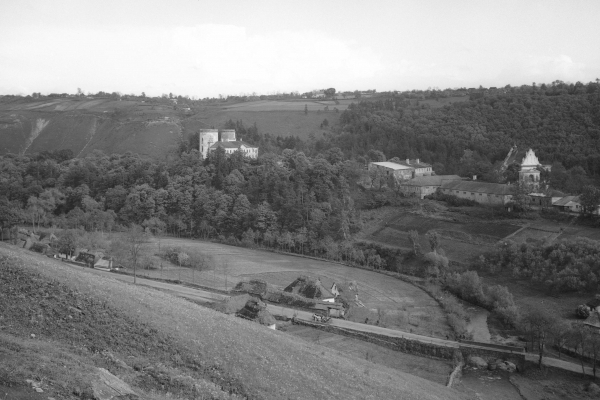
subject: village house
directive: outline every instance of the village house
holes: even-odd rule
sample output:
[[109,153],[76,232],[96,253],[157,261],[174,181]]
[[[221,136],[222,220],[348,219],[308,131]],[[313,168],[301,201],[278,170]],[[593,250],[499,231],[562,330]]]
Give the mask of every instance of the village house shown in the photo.
[[514,188],[509,185],[504,184],[490,183],[475,181],[468,181],[448,180],[443,182],[440,187],[440,191],[445,194],[452,195],[460,198],[472,200],[482,204],[493,205],[505,205],[511,201]]
[[[552,206],[561,212],[580,213],[584,212],[584,208],[581,204],[579,196],[566,196],[558,199],[553,198]],[[595,215],[600,215],[600,205],[597,205],[595,211],[594,209],[591,213]]]
[[435,193],[438,188],[440,188],[443,182],[448,181],[457,180],[459,181],[463,179],[457,175],[436,175],[432,176],[419,176],[404,182],[400,183],[400,191],[406,195],[419,197],[421,199],[430,194]]

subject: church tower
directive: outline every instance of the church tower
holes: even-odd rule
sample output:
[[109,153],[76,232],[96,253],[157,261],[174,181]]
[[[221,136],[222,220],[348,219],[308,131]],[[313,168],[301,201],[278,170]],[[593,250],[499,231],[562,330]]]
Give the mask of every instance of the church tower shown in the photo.
[[519,179],[521,182],[529,184],[538,187],[540,180],[540,171],[538,167],[540,166],[539,160],[532,149],[529,149],[526,154],[521,163],[521,169],[519,172]]

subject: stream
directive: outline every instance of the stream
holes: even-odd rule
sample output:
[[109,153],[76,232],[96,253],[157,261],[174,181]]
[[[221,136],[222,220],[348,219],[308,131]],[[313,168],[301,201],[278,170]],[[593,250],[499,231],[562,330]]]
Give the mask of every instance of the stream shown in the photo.
[[480,307],[474,305],[465,301],[460,301],[463,305],[469,316],[470,320],[467,325],[467,331],[473,335],[473,341],[488,343],[490,342],[491,336],[490,332],[488,328],[487,320],[490,313],[486,310]]

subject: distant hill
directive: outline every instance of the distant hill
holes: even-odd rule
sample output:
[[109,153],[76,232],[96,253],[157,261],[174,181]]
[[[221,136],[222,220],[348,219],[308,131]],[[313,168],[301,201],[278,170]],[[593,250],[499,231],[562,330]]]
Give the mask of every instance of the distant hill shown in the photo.
[[[331,126],[337,122],[342,111],[346,109],[350,101],[344,99],[337,105],[332,101],[301,100],[297,101],[257,101],[237,103],[221,103],[201,106],[193,110],[186,110],[167,103],[159,104],[138,100],[134,101],[96,98],[51,98],[47,99],[13,98],[0,98],[0,154],[10,153],[29,154],[46,150],[71,149],[76,156],[83,156],[97,149],[109,154],[130,151],[153,157],[161,157],[181,140],[185,140],[198,129],[210,127],[222,128],[228,120],[242,120],[245,126],[257,125],[260,132],[278,136],[298,136],[306,139],[312,132],[316,135],[324,131],[319,127],[325,118]],[[338,107],[339,113],[333,110]]]

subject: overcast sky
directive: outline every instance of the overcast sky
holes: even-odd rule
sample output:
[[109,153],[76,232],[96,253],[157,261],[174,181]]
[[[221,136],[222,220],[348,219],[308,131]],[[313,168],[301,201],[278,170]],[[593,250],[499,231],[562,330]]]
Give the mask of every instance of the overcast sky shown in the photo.
[[493,1],[477,0],[356,1],[162,0],[84,0],[56,0],[48,1],[0,0],[0,94],[20,94],[60,92],[74,93],[79,86],[86,92],[102,91],[156,95],[170,93],[201,97],[249,93],[300,92],[331,87],[338,90],[375,89],[379,91],[454,87],[499,86],[551,82],[555,80],[588,82],[600,77],[600,0],[542,0]]

